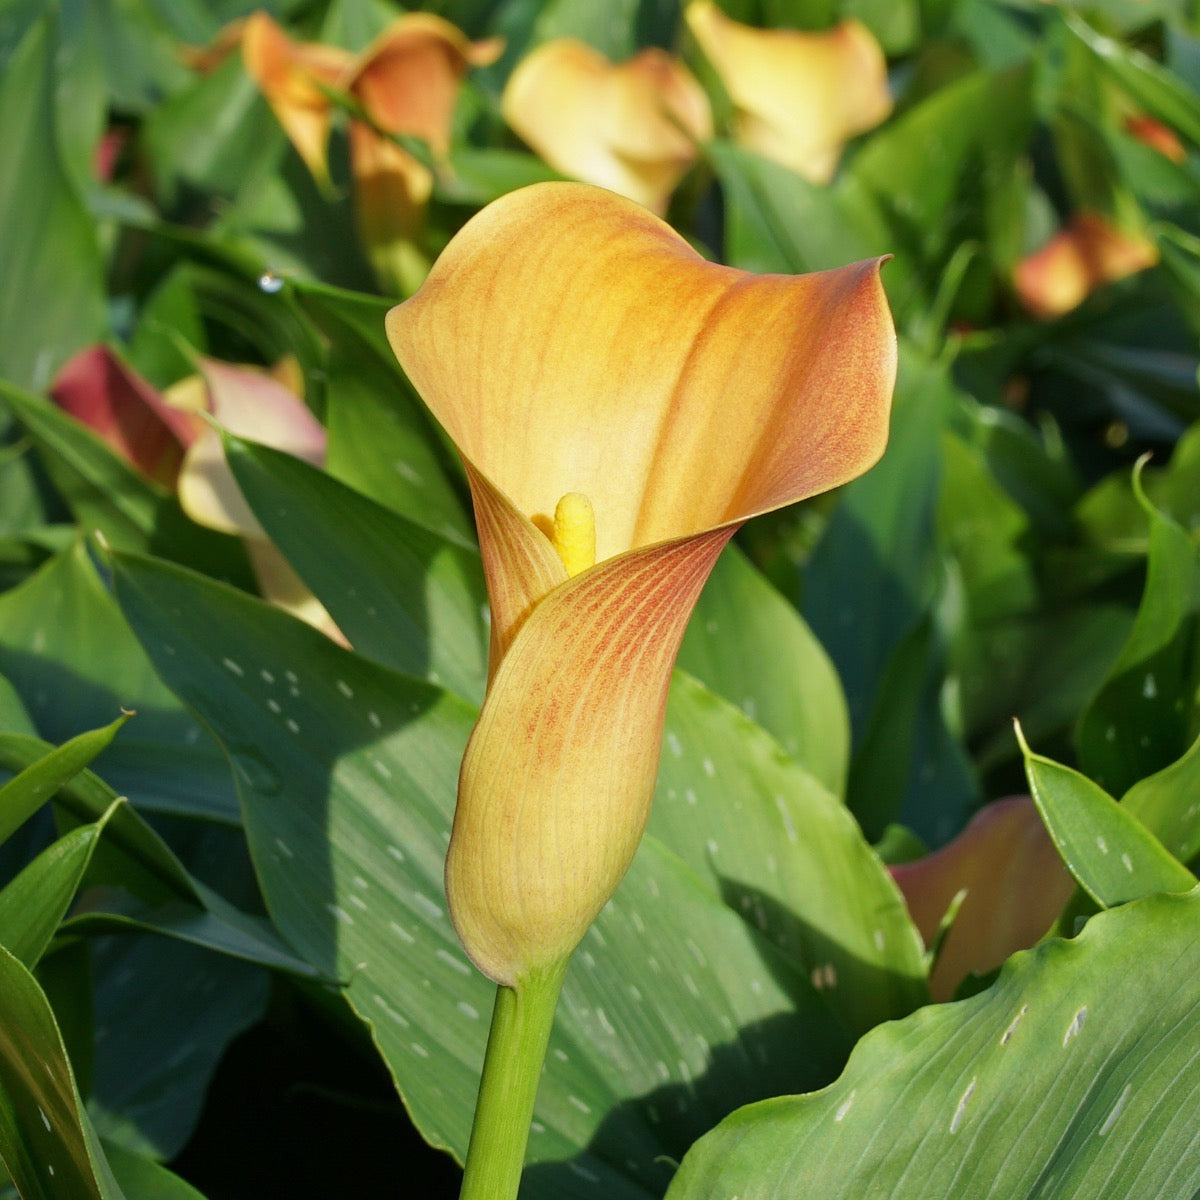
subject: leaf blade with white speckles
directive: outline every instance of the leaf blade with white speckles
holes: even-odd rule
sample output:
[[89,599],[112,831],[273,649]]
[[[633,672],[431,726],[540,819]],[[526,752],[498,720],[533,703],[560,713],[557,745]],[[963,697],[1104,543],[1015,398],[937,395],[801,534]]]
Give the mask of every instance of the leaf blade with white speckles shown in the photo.
[[1133,814],[1106,794],[1102,788],[1081,774],[1030,751],[1023,742],[1026,771],[1032,795],[1047,828],[1069,870],[1080,885],[1100,906],[1109,907],[1160,892],[1185,892],[1196,886],[1196,879]]
[[1148,501],[1136,472],[1133,487],[1150,525],[1146,584],[1132,629],[1107,678],[1080,718],[1077,737],[1083,770],[1114,795],[1122,793],[1138,781],[1177,760],[1188,748],[1194,736],[1200,659],[1195,648],[1200,622],[1200,553],[1185,529]]
[[[367,1024],[425,1138],[460,1155],[465,1151],[493,989],[465,960],[445,913],[441,876],[462,749],[476,714],[470,706],[421,680],[397,674],[335,645],[315,631],[263,603],[164,563],[123,554],[114,561],[117,593],[128,619],[168,684],[201,714],[234,758],[249,841],[270,913],[283,933],[315,967],[346,982],[348,1000]],[[525,1197],[649,1200],[665,1186],[664,1156],[675,1159],[734,1103],[789,1086],[813,1086],[832,1076],[848,1047],[846,1036],[805,973],[725,905],[711,883],[654,838],[647,839],[621,889],[584,940],[566,983],[533,1137]]]
[[1096,916],[1075,941],[1052,940],[1010,959],[995,986],[969,1000],[929,1008],[872,1032],[857,1047],[839,1081],[819,1093],[771,1100],[742,1109],[707,1136],[685,1158],[666,1200],[696,1200],[737,1195],[743,1200],[852,1200],[885,1195],[892,1200],[1008,1200],[1012,1197],[1120,1196],[1124,1200],[1176,1200],[1200,1189],[1200,1160],[1195,1151],[1195,1108],[1200,1076],[1200,890],[1180,896],[1154,896]]

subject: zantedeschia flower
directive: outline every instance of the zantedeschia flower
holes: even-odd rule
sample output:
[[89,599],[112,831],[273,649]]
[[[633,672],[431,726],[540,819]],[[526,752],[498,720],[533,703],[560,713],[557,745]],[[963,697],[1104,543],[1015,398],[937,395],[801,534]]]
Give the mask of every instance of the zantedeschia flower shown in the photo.
[[751,28],[730,19],[710,0],[694,0],[685,11],[686,22],[704,54],[717,73],[734,106],[734,136],[742,145],[786,166],[814,183],[826,183],[834,176],[845,142],[883,122],[892,110],[884,54],[871,32],[856,20],[846,20],[827,32]]
[[465,756],[445,877],[451,913],[466,949],[485,974],[508,986],[568,956],[628,868],[648,817],[670,673],[691,608],[722,547],[746,519],[843,483],[870,467],[884,447],[895,369],[895,338],[876,260],[808,276],[757,276],[708,262],[649,211],[612,193],[581,184],[551,182],[512,192],[482,211],[453,239],[416,295],[389,313],[386,330],[401,364],[460,452],[472,490],[493,616],[489,688]]
[[201,357],[201,374],[183,379],[161,394],[107,348],[99,345],[80,352],[63,367],[49,392],[57,405],[91,429],[119,455],[155,482],[177,491],[182,508],[200,525],[243,537],[263,596],[339,640],[345,641],[330,617],[270,542],[247,505],[226,462],[219,434],[201,414],[209,414],[228,431],[285,451],[318,465],[324,461],[326,432],[296,393],[298,373],[290,360],[283,360],[269,373]]
[[1124,121],[1125,130],[1133,137],[1154,149],[1175,163],[1184,163],[1187,159],[1187,151],[1180,139],[1173,129],[1147,114],[1129,114]]
[[1156,246],[1143,236],[1126,232],[1096,213],[1079,213],[1072,217],[1068,224],[1037,251],[1020,261],[1014,271],[1014,289],[1022,305],[1036,316],[1047,319],[1060,316],[1074,309],[1101,285],[1122,279],[1155,265],[1160,260]]
[[1031,799],[1024,796],[995,801],[980,811],[954,841],[922,859],[891,868],[891,873],[904,895],[914,922],[929,944],[958,891],[967,892],[943,946],[929,983],[934,1001],[950,1000],[958,984],[972,971],[982,974],[998,966],[1015,952],[1033,945],[1051,927],[1074,890],[1074,883],[1057,852]]
[[98,345],[79,351],[61,368],[50,389],[51,398],[62,409],[97,434],[113,451],[155,482],[171,489],[175,485],[187,446],[199,435],[203,421],[168,404],[152,385],[126,366],[107,346]]
[[613,64],[586,43],[573,39],[557,39],[543,44],[521,61],[506,84],[501,109],[510,126],[549,164],[566,175],[616,191],[662,214],[671,194],[696,157],[696,143],[712,136],[712,118],[707,96],[682,62],[658,48],[645,49],[624,63]]
[[397,18],[359,55],[327,44],[295,42],[267,13],[261,11],[227,28],[210,52],[192,56],[194,61],[209,65],[221,52],[240,42],[246,69],[259,86],[296,149],[320,184],[329,184],[327,146],[333,110],[329,89],[349,93],[369,120],[351,119],[349,129],[351,169],[355,184],[355,207],[364,243],[380,275],[410,290],[425,268],[414,248],[434,182],[430,169],[386,135],[410,136],[426,142],[435,161],[449,154],[451,124],[459,86],[469,67],[494,62],[504,48],[501,39],[472,42],[452,24],[430,13],[408,13]]

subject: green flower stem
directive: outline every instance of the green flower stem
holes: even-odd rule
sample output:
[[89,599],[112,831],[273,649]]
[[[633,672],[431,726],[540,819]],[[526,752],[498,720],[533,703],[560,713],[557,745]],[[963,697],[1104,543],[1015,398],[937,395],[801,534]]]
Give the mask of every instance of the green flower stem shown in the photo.
[[530,973],[513,988],[498,986],[459,1200],[517,1200],[533,1111],[558,998],[570,957],[550,967]]

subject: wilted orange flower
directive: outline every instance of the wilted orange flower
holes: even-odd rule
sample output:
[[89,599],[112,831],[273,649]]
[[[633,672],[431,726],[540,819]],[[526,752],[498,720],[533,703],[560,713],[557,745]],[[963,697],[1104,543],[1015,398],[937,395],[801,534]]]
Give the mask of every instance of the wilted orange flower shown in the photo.
[[848,19],[827,32],[751,28],[729,19],[711,0],[692,0],[684,14],[694,38],[720,78],[735,109],[733,136],[749,149],[786,166],[814,183],[826,183],[834,176],[845,142],[883,122],[892,110],[884,54],[874,36],[860,22]]
[[328,184],[327,145],[333,110],[329,90],[348,93],[367,119],[352,118],[348,129],[357,218],[371,261],[384,279],[410,291],[423,275],[426,264],[415,246],[434,181],[431,170],[387,135],[402,135],[426,142],[435,161],[449,154],[451,124],[460,82],[470,66],[492,63],[503,49],[499,38],[472,43],[452,24],[429,13],[408,13],[397,18],[360,54],[318,43],[296,43],[267,13],[258,12],[224,32],[215,47],[239,41],[248,73],[256,81],[296,149],[320,184]]
[[472,491],[492,611],[490,678],[484,706],[464,759],[445,880],[453,919],[467,951],[485,974],[507,986],[565,959],[620,881],[641,838],[654,785],[671,666],[694,602],[722,547],[746,519],[846,482],[877,460],[886,438],[897,349],[876,260],[808,276],[757,276],[708,262],[649,211],[608,191],[574,183],[547,183],[512,192],[485,209],[452,240],[416,296],[388,313],[387,333],[401,364],[460,452]]
[[697,156],[696,143],[712,136],[711,112],[706,95],[680,60],[657,48],[644,49],[624,63],[613,64],[591,47],[573,38],[546,42],[524,58],[510,77],[502,98],[502,111],[509,124],[546,162],[566,175],[616,191],[661,214],[665,211],[672,192]]
[[1078,213],[1040,249],[1020,261],[1014,270],[1014,288],[1022,305],[1036,316],[1047,319],[1063,315],[1076,307],[1095,290],[1104,284],[1117,281],[1156,264],[1160,258],[1154,243],[1139,235],[1125,232],[1096,213]]

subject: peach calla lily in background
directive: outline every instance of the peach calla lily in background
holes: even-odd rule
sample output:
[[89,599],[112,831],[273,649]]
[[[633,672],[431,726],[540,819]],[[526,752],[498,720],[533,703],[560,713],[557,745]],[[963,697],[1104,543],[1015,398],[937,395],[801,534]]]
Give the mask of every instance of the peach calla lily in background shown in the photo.
[[734,136],[741,145],[788,167],[813,183],[826,183],[834,176],[845,142],[885,121],[892,109],[884,53],[871,32],[856,20],[846,20],[827,32],[751,28],[730,19],[710,0],[694,0],[685,11],[685,19],[699,47],[717,73],[734,107]]
[[509,79],[502,98],[502,111],[511,128],[553,168],[583,181],[609,188],[662,215],[675,187],[696,158],[696,143],[712,136],[712,118],[707,96],[682,62],[658,48],[646,48],[624,63],[613,64],[591,47],[576,39],[558,39],[542,44],[520,62]]
[[1143,236],[1126,232],[1096,213],[1078,213],[1041,248],[1020,261],[1014,272],[1014,289],[1022,305],[1035,316],[1045,319],[1061,316],[1077,307],[1094,291],[1105,284],[1117,281],[1155,265],[1159,258],[1156,246]]
[[435,161],[449,154],[451,125],[460,83],[469,68],[494,62],[504,48],[501,39],[472,42],[452,24],[430,13],[408,13],[397,18],[360,54],[320,43],[294,41],[266,12],[259,12],[230,26],[216,41],[211,54],[193,53],[192,60],[209,66],[221,49],[240,44],[247,72],[255,80],[302,159],[321,186],[329,183],[327,148],[333,113],[329,90],[349,93],[368,120],[351,118],[348,132],[357,219],[369,257],[383,280],[411,292],[428,266],[416,247],[434,180],[431,170],[387,135],[409,136],[426,142]]
[[488,206],[453,239],[416,295],[388,314],[387,335],[403,367],[462,455],[473,496],[493,616],[489,689],[464,761],[445,879],[453,919],[469,955],[490,978],[509,986],[566,958],[622,878],[643,832],[655,779],[670,671],[693,604],[723,545],[748,518],[839,485],[872,466],[885,445],[895,368],[895,336],[875,260],[804,277],[758,276],[707,262],[647,210],[606,190],[561,182],[521,189]]

